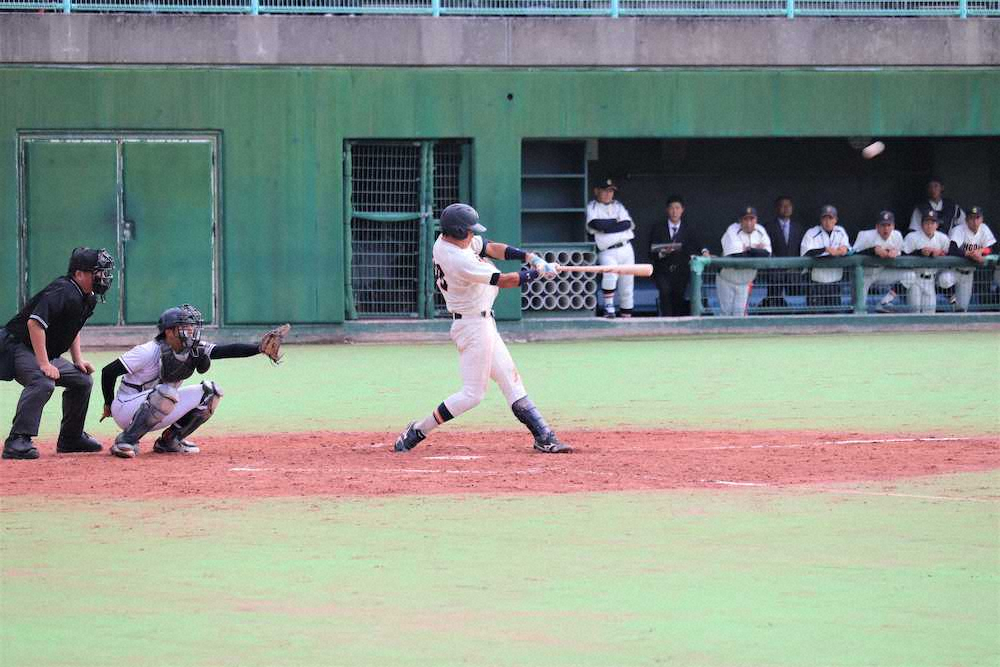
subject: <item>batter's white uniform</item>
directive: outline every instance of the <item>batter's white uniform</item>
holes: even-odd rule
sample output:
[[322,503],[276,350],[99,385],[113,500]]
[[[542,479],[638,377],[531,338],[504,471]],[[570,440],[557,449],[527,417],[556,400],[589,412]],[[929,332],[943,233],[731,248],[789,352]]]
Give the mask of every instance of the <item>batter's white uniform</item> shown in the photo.
[[[155,339],[132,348],[119,358],[127,372],[123,377],[111,406],[112,417],[123,431],[130,426],[135,413],[145,402],[147,396],[159,382],[161,361],[159,344]],[[205,395],[201,383],[180,389],[181,382],[168,383],[178,389],[179,397],[177,403],[169,414],[149,431],[160,430],[169,426],[200,404]],[[204,354],[210,355],[215,345],[210,343],[203,343]],[[174,355],[181,360],[185,360],[190,352],[186,351]]]
[[[992,247],[996,242],[995,236],[986,224],[982,223],[974,235],[966,224],[960,225],[953,228],[950,235],[950,242],[954,243],[962,250]],[[967,269],[958,269],[954,271],[943,272],[940,278],[944,278],[944,273],[952,274],[956,288],[956,297],[958,309],[963,311],[967,310],[971,300],[975,268],[971,266]],[[994,272],[994,281],[1000,282],[1000,266]]]
[[[757,270],[752,268],[742,269],[724,268],[719,271],[716,283],[721,316],[745,316],[752,281],[757,276]],[[758,224],[750,234],[741,230],[740,222],[735,222],[728,227],[722,238],[723,256],[742,254],[756,246],[761,246],[770,254],[772,250],[771,241],[763,226]]]
[[[879,248],[896,250],[901,255],[903,251],[903,238],[901,233],[894,229],[888,239],[883,239],[875,229],[861,231],[855,241],[853,248],[854,253],[860,253],[873,248]],[[893,285],[898,282],[906,284],[903,279],[906,272],[901,270],[882,267],[864,267],[864,294],[867,295],[870,288],[873,284]]]
[[[931,267],[907,272],[904,282],[908,291],[908,302],[915,313],[934,313],[936,309],[936,297],[934,285],[934,278],[937,271]],[[903,250],[905,254],[917,253],[921,250],[928,247],[942,250],[947,253],[950,243],[949,238],[937,230],[930,238],[922,230],[908,233],[904,240]]]
[[[813,250],[844,246],[850,249],[851,245],[847,231],[841,225],[835,225],[832,231],[828,232],[820,225],[816,225],[808,230],[804,235],[800,247],[800,255],[805,256],[809,251]],[[843,268],[812,268],[811,273],[811,278],[815,283],[830,284],[840,281],[843,276]],[[818,257],[830,257],[829,253],[824,251]]]
[[452,323],[450,334],[459,351],[462,389],[444,400],[444,404],[454,418],[475,406],[483,400],[490,378],[496,382],[510,405],[527,395],[510,353],[498,332],[492,312],[493,304],[499,292],[497,285],[501,271],[483,255],[484,238],[475,235],[469,247],[463,249],[439,236],[433,247],[436,280],[449,312],[462,316]]
[[[619,265],[635,263],[634,249],[630,241],[635,237],[634,230],[635,226],[629,213],[623,204],[616,200],[606,205],[592,199],[587,206],[587,225],[588,233],[593,235],[598,249],[598,265]],[[634,276],[604,273],[601,280],[601,289],[607,291],[613,291],[617,289],[619,304],[622,309],[631,310],[634,305]],[[606,220],[613,219],[620,222],[629,221],[632,225],[623,232],[605,233],[591,227],[590,223],[595,220]]]

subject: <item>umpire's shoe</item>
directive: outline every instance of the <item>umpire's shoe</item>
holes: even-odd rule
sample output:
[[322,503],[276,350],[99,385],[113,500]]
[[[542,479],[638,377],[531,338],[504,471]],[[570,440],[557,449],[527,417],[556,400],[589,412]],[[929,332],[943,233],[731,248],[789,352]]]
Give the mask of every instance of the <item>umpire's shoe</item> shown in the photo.
[[409,451],[419,443],[427,437],[415,427],[415,422],[411,422],[405,430],[400,435],[396,440],[394,446],[394,451],[399,452]]
[[560,441],[554,433],[550,432],[544,439],[535,439],[534,445],[534,449],[540,452],[547,453],[571,453],[573,448]]
[[11,434],[5,441],[2,453],[2,459],[35,459],[39,458],[39,454],[32,442],[31,437],[25,435],[15,434]]
[[57,453],[88,453],[97,452],[102,450],[102,445],[95,439],[84,431],[79,436],[73,437],[66,437],[60,436],[57,442]]

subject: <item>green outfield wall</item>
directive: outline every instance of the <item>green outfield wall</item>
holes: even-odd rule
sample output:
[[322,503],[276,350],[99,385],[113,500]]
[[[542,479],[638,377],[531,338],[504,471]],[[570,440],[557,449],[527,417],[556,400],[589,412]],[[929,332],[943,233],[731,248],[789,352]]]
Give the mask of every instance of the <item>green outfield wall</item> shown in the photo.
[[[520,240],[521,146],[525,138],[754,138],[783,137],[994,137],[1000,134],[1000,70],[973,68],[937,69],[512,69],[316,67],[256,68],[0,66],[0,314],[14,313],[18,299],[19,233],[19,139],[31,133],[186,133],[209,137],[218,144],[218,278],[224,324],[265,322],[334,323],[345,320],[343,147],[347,139],[468,139],[471,143],[471,197],[496,239]],[[66,254],[98,224],[76,192],[58,211],[81,211],[79,239],[69,225],[59,229],[58,239],[30,239],[28,243],[65,243]],[[517,295],[507,293],[498,303],[498,316],[509,320],[520,317]],[[164,183],[171,180],[171,164],[161,164]],[[186,255],[181,242],[175,253]]]

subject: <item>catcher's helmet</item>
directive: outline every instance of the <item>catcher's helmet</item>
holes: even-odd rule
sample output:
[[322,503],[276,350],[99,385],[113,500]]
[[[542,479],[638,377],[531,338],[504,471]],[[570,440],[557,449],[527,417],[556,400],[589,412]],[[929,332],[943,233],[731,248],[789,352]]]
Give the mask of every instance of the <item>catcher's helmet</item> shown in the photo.
[[193,333],[189,336],[185,330],[178,330],[178,336],[184,344],[185,348],[188,349],[200,341],[204,321],[201,313],[197,308],[189,304],[184,304],[177,307],[172,307],[164,311],[159,318],[157,325],[161,337],[165,334],[166,330],[183,325],[192,325]]
[[479,214],[473,207],[462,203],[454,203],[445,208],[441,213],[440,224],[442,232],[449,237],[460,239],[466,238],[469,230],[478,233],[486,232],[486,228],[479,223]]
[[86,247],[77,247],[72,252],[67,271],[67,275],[72,277],[75,271],[94,272],[93,290],[95,294],[103,296],[109,289],[113,279],[114,259],[104,248],[98,249],[93,249]]

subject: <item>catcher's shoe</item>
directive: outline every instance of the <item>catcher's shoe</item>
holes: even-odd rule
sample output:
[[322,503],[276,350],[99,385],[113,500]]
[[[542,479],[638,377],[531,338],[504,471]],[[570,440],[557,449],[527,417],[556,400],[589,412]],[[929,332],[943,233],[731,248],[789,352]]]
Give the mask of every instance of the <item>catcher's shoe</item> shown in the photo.
[[154,442],[153,451],[156,453],[162,453],[169,454],[173,453],[190,454],[196,454],[200,452],[200,448],[194,443],[183,439],[167,438],[161,436]]
[[409,451],[427,437],[422,432],[415,427],[415,422],[411,422],[395,441],[394,447],[394,451],[399,452]]
[[130,443],[116,439],[109,449],[110,454],[122,458],[133,458],[138,455],[139,448],[138,443]]
[[540,452],[547,453],[570,453],[573,451],[571,447],[560,441],[554,433],[551,433],[543,439],[535,439],[534,445],[534,449]]

